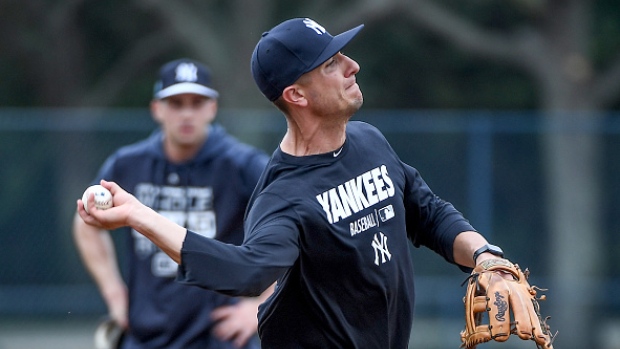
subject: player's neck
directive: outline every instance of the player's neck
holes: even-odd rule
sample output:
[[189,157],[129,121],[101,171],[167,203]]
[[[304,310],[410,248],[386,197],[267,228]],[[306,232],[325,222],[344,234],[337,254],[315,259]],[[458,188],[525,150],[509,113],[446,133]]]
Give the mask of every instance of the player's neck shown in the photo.
[[301,123],[288,120],[288,126],[287,131],[280,145],[281,150],[286,153],[295,156],[306,156],[320,154],[330,152],[336,150],[342,146],[346,138],[346,122],[334,123],[329,124],[321,123]]
[[175,163],[183,163],[188,161],[194,158],[201,148],[203,143],[198,144],[196,143],[187,145],[169,142],[163,142],[164,150],[166,157],[170,162]]

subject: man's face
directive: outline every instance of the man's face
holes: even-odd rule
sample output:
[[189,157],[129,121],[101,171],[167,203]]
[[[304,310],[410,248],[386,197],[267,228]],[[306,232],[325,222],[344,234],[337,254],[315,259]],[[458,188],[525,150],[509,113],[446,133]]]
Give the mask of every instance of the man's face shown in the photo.
[[217,101],[207,97],[190,93],[171,96],[161,100],[157,100],[153,101],[152,108],[153,117],[161,125],[166,137],[166,141],[171,143],[175,146],[194,146],[203,142],[206,137],[206,127],[214,120],[217,110]]
[[300,82],[308,93],[306,97],[310,101],[310,106],[317,115],[329,116],[331,115],[349,118],[363,105],[363,95],[356,81],[356,75],[360,68],[357,62],[346,56],[341,53],[337,53],[321,65],[304,76]]

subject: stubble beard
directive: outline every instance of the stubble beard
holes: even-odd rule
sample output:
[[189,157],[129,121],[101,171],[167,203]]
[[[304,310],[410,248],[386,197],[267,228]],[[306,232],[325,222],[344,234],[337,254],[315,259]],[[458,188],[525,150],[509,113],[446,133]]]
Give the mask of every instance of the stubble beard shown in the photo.
[[360,93],[360,96],[354,99],[349,105],[349,107],[347,111],[347,114],[350,114],[351,116],[361,109],[361,108],[363,104],[363,97]]

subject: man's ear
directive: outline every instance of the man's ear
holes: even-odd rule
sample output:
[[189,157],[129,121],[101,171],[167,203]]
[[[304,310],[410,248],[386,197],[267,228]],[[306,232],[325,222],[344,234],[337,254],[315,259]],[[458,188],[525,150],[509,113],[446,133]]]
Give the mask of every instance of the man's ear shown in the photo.
[[308,102],[305,96],[305,91],[302,86],[297,84],[293,84],[285,88],[282,94],[282,98],[288,103],[294,105],[302,106],[306,106]]
[[216,99],[211,99],[211,98],[206,102],[208,103],[207,108],[209,109],[208,114],[209,112],[208,120],[209,118],[209,123],[213,122],[216,117],[218,109],[218,100]]
[[160,109],[161,107],[161,101],[159,100],[153,99],[150,103],[150,105],[151,115],[154,121],[159,124],[162,122],[162,118]]

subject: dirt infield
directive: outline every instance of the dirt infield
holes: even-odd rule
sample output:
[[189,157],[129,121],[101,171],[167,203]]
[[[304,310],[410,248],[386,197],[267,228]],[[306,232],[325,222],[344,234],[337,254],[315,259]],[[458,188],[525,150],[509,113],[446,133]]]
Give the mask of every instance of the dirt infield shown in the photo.
[[[0,318],[0,349],[93,349],[93,335],[100,318],[84,317],[76,317],[68,314],[67,317],[57,318]],[[414,325],[414,329],[412,334],[413,340],[409,348],[441,349],[460,346],[459,333],[462,323],[458,321],[449,321],[417,319]],[[510,344],[504,343],[491,343],[485,344],[485,348],[494,349],[505,349],[509,347],[513,349],[528,349],[533,346],[532,342],[517,339],[509,340]],[[608,348],[618,348],[616,347],[604,347]]]
[[53,318],[39,319],[17,319],[4,318],[0,320],[0,349],[89,349],[93,348],[93,332],[98,321],[98,318],[77,318],[69,317],[60,319]]

